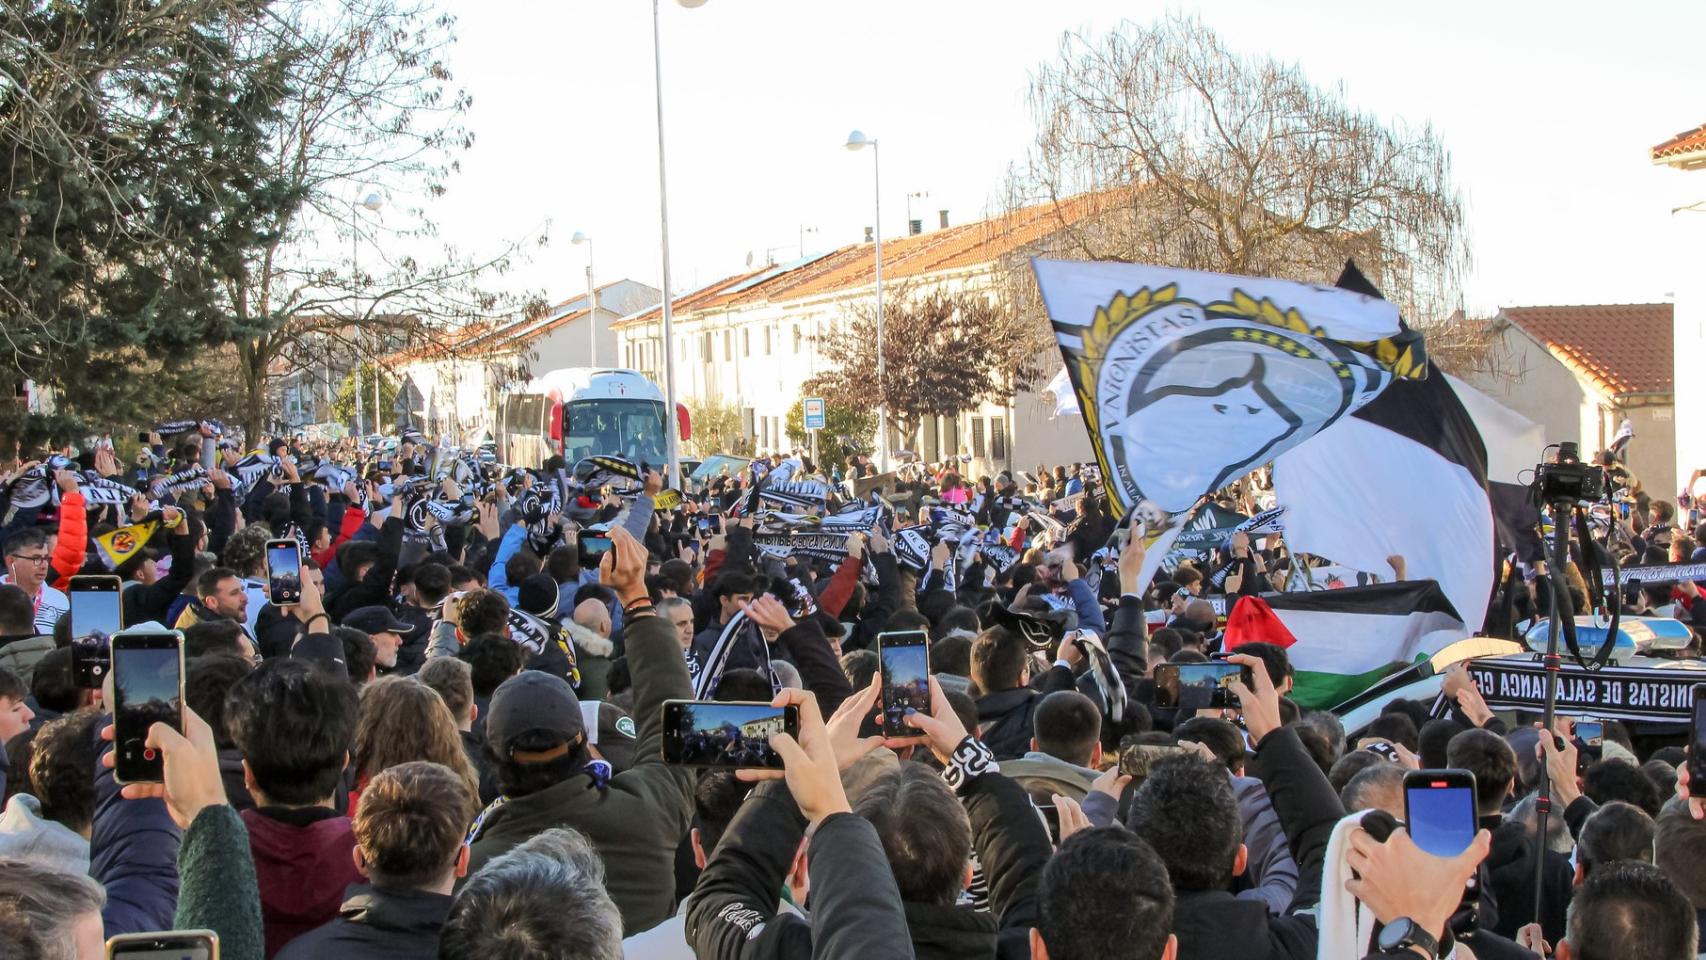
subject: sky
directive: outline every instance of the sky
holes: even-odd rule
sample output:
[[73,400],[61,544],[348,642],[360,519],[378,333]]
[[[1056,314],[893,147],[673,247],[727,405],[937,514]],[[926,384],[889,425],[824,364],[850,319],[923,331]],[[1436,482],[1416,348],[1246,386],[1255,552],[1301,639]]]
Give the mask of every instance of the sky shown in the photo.
[[[1465,203],[1473,265],[1463,293],[1471,315],[1487,315],[1500,306],[1654,301],[1668,298],[1678,266],[1668,243],[1672,208],[1706,198],[1706,171],[1683,173],[1650,164],[1649,147],[1706,121],[1706,63],[1697,42],[1706,31],[1706,3],[1491,0],[1396,4],[1315,0],[1213,0],[1197,7],[1107,0],[710,0],[695,10],[662,0],[662,46],[673,285],[676,295],[767,260],[786,261],[806,252],[856,242],[873,219],[873,155],[842,148],[853,128],[880,139],[883,233],[903,233],[908,199],[929,230],[945,208],[953,224],[978,219],[991,210],[1009,164],[1022,159],[1035,131],[1024,97],[1032,71],[1055,56],[1064,31],[1106,32],[1124,17],[1146,23],[1172,10],[1196,13],[1236,51],[1298,63],[1316,85],[1339,89],[1350,106],[1392,121],[1433,124],[1449,152]],[[661,278],[651,4],[640,0],[443,0],[460,22],[449,65],[474,102],[467,121],[477,140],[434,212],[445,238],[468,252],[497,248],[549,225],[550,241],[499,283],[563,300],[583,291],[587,248],[568,243],[577,230],[590,235],[599,282],[627,276],[656,286]]]

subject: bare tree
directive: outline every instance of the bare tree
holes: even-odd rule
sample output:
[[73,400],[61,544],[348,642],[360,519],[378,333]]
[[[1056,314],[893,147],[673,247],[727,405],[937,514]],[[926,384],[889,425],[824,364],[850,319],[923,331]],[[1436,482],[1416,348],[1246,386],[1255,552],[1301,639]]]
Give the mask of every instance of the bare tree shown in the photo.
[[[303,52],[291,69],[289,97],[273,130],[272,161],[280,178],[300,192],[303,202],[242,278],[227,288],[232,311],[251,333],[235,344],[246,398],[241,420],[252,437],[268,418],[270,382],[291,370],[325,364],[340,375],[359,363],[380,364],[394,352],[409,348],[419,355],[440,351],[465,324],[535,316],[545,308],[541,299],[504,295],[489,287],[531,243],[544,243],[544,236],[472,255],[440,243],[428,208],[457,168],[456,154],[473,145],[473,134],[461,123],[471,98],[455,86],[445,58],[454,39],[454,17],[437,12],[431,0],[274,0],[269,28],[254,43],[292,46]],[[387,201],[382,213],[369,213],[359,202],[371,191]],[[438,246],[429,257],[417,253]]]
[[[1033,248],[1051,256],[1164,264],[1239,274],[1331,282],[1349,258],[1425,333],[1460,307],[1459,284],[1469,262],[1461,200],[1451,177],[1449,154],[1429,125],[1413,129],[1346,106],[1341,92],[1316,87],[1297,65],[1237,55],[1195,17],[1170,16],[1148,27],[1126,21],[1099,39],[1072,32],[1063,37],[1057,57],[1039,68],[1030,85],[1030,104],[1039,128],[1027,160],[1015,168],[1008,187],[1008,209],[1041,202],[1054,206],[1054,229]],[[1023,315],[1041,314],[1027,264],[1009,263],[1004,294]]]

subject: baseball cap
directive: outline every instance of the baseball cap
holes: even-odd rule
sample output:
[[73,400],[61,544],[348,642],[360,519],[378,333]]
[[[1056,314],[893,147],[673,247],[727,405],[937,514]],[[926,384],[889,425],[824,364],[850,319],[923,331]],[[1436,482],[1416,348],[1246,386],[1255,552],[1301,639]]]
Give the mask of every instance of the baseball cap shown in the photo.
[[583,701],[580,705],[583,722],[589,732],[588,742],[596,746],[600,755],[610,763],[614,772],[619,773],[633,766],[636,753],[636,727],[633,718],[616,705],[607,701]]
[[342,641],[329,633],[311,633],[299,637],[290,649],[289,658],[313,662],[344,678],[348,679],[348,671]]
[[514,742],[527,733],[536,732],[553,736],[557,742],[570,743],[586,734],[587,726],[583,718],[579,701],[567,681],[551,674],[535,670],[525,670],[501,684],[493,694],[486,717],[485,737],[498,755],[508,757],[513,749]]
[[371,605],[357,609],[342,619],[341,625],[358,629],[370,635],[377,633],[384,632],[406,635],[414,631],[414,625],[398,620],[387,607],[380,605]]

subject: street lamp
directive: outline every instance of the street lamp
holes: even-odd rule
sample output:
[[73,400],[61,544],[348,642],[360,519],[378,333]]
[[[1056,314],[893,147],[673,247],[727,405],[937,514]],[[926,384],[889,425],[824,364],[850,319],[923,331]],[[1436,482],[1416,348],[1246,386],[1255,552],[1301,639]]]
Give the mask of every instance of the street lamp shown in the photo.
[[855,130],[849,134],[845,146],[850,151],[858,151],[870,146],[873,156],[875,220],[874,225],[874,269],[877,349],[878,449],[879,473],[887,473],[889,465],[888,421],[884,390],[886,363],[884,355],[885,339],[885,322],[883,302],[881,249],[882,249],[880,193],[880,156],[877,138],[869,137],[861,131]]
[[[378,191],[370,191],[363,197],[352,202],[352,282],[359,283],[359,255],[360,223],[359,210],[364,209],[371,213],[377,213],[384,205],[384,198]],[[353,371],[355,410],[355,429],[358,436],[362,434],[363,411],[360,360],[358,352]],[[376,368],[374,400],[374,420],[376,433],[380,414],[379,377]],[[356,333],[357,340],[361,339],[362,327],[358,323]],[[328,368],[331,361],[328,355]]]
[[576,231],[571,238],[571,243],[578,246],[583,245],[587,246],[588,257],[586,273],[589,327],[589,352],[588,367],[596,367],[597,345],[596,309],[597,305],[592,252],[592,238],[580,231]]
[[[680,486],[679,430],[675,376],[669,232],[667,205],[667,184],[661,58],[660,0],[653,0],[655,98],[657,117],[659,194],[662,276],[661,328],[664,348],[664,371],[666,404],[665,419],[668,472],[665,480],[672,487]],[[692,9],[702,6],[707,0],[676,0],[682,8]]]

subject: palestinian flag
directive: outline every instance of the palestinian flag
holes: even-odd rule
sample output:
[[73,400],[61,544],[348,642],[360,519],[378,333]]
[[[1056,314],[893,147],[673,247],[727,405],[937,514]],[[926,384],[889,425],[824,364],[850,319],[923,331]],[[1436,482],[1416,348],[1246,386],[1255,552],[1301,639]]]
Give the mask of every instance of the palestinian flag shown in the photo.
[[1256,640],[1286,647],[1296,674],[1291,698],[1302,708],[1330,708],[1345,702],[1390,675],[1426,659],[1448,645],[1471,634],[1437,583],[1430,581],[1411,581],[1323,591],[1241,598],[1229,616],[1225,636],[1228,650]]

